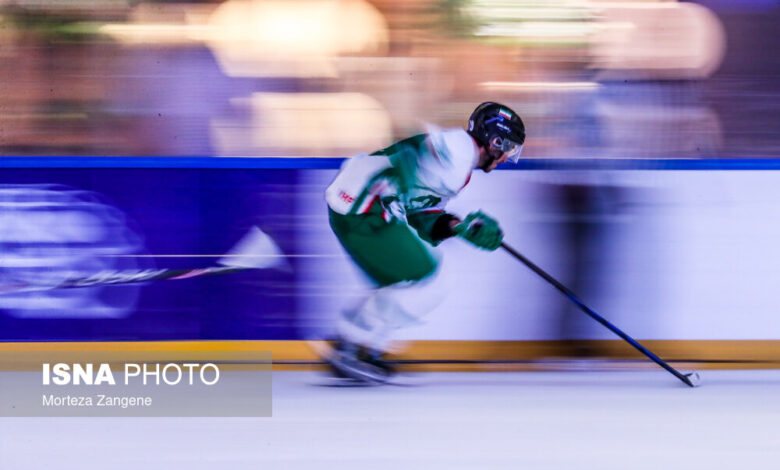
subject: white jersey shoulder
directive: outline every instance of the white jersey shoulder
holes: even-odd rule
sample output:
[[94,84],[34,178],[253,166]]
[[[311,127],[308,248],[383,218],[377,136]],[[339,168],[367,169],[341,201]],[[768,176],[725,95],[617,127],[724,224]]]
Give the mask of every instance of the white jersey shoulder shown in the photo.
[[[359,154],[344,161],[336,178],[326,190],[326,201],[331,209],[340,214],[358,214],[366,212],[379,200],[393,195],[403,207],[412,210],[428,209],[435,206],[440,208],[464,187],[478,161],[479,151],[473,139],[461,128],[444,129],[428,125],[424,141],[411,147],[404,147],[403,153],[413,148],[413,153],[405,153],[398,169],[393,167],[393,158],[389,156]],[[398,177],[405,173],[402,179],[408,183],[403,193],[399,193]]]
[[[374,198],[388,192],[387,183],[380,184],[375,188],[369,187],[373,179],[384,170],[391,168],[391,164],[388,156],[371,156],[364,153],[354,156],[344,161],[338,174],[335,179],[326,190],[325,196],[328,206],[334,211],[341,214],[356,213],[362,212],[355,204],[362,205],[372,203]],[[369,195],[364,194],[366,190],[374,193]]]
[[433,126],[428,126],[428,141],[431,152],[430,156],[424,155],[420,157],[417,175],[417,185],[422,189],[427,189],[440,196],[449,198],[457,194],[465,185],[468,181],[472,171],[477,164],[479,156],[478,148],[475,142],[467,132],[460,128],[443,129]]

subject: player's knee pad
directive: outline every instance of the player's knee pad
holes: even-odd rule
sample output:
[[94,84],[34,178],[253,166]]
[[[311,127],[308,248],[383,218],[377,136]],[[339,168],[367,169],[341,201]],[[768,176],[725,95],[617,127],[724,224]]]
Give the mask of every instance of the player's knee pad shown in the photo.
[[446,273],[440,269],[436,269],[428,276],[416,281],[407,281],[378,289],[375,295],[377,306],[383,314],[387,322],[397,328],[408,326],[419,322],[421,318],[428,314],[440,304],[446,295],[448,282]]
[[342,334],[357,342],[379,349],[385,349],[392,331],[396,329],[412,326],[421,322],[421,318],[437,307],[444,297],[447,290],[448,280],[442,270],[436,270],[430,275],[418,281],[407,281],[379,288],[372,292],[357,309],[346,312],[339,328]]

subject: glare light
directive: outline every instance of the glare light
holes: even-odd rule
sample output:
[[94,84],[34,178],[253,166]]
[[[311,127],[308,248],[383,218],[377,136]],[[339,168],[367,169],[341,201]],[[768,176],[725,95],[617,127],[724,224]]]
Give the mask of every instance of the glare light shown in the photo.
[[245,76],[324,77],[338,75],[331,59],[343,54],[382,54],[389,40],[388,28],[385,19],[377,9],[364,0],[337,1],[331,0],[305,0],[292,2],[273,0],[229,0],[219,6],[208,19],[208,28],[201,37],[214,53],[218,62],[225,73],[232,76]]
[[142,44],[146,43],[161,44],[172,44],[193,42],[198,35],[202,35],[205,27],[196,25],[167,24],[155,23],[150,24],[107,24],[98,28],[98,32],[109,36],[122,43],[131,44]]
[[543,90],[566,91],[593,91],[598,89],[600,85],[594,82],[511,82],[492,81],[480,83],[481,88],[496,90],[508,89],[527,90]]

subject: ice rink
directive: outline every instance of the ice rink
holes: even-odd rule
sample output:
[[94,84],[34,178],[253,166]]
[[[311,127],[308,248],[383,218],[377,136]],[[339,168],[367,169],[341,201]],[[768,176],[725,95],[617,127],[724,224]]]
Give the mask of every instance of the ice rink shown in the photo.
[[324,386],[323,376],[314,372],[274,372],[273,418],[0,418],[0,470],[38,469],[305,469],[320,468],[357,469],[406,469],[429,468],[456,469],[696,469],[777,468],[780,457],[780,370],[704,370],[702,386],[693,390],[662,370],[575,372],[418,373],[404,376],[404,386],[341,388]]

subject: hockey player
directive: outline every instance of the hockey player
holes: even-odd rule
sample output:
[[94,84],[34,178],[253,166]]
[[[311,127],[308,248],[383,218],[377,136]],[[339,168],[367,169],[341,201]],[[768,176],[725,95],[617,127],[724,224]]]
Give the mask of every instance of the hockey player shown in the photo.
[[447,202],[467,184],[475,167],[488,173],[507,160],[517,163],[525,138],[524,124],[518,115],[508,107],[498,103],[487,102],[479,105],[470,116],[467,132],[460,128],[443,129],[431,127],[427,133],[410,137],[369,155],[359,154],[345,161],[339,173],[325,193],[332,229],[349,256],[377,286],[356,309],[345,312],[338,325],[338,335],[323,356],[336,376],[377,383],[385,382],[394,371],[383,359],[393,330],[416,323],[421,316],[434,308],[442,296],[436,291],[438,262],[427,246],[437,245],[447,238],[458,236],[482,249],[497,250],[504,237],[497,221],[481,211],[472,212],[462,220],[444,210]]

